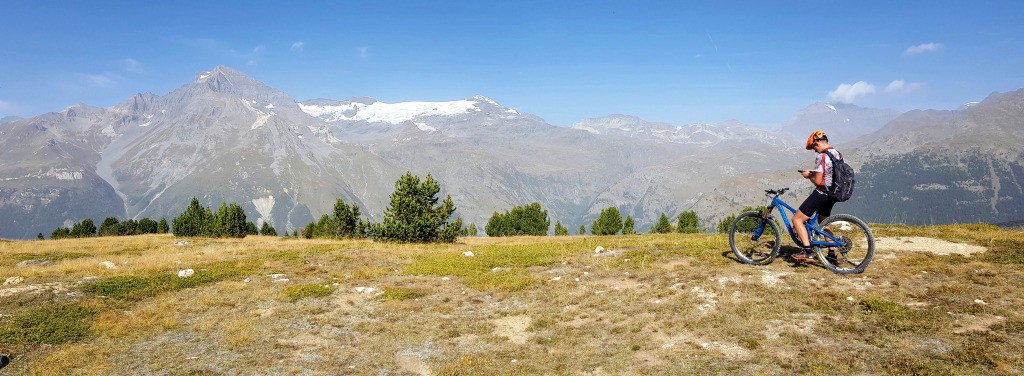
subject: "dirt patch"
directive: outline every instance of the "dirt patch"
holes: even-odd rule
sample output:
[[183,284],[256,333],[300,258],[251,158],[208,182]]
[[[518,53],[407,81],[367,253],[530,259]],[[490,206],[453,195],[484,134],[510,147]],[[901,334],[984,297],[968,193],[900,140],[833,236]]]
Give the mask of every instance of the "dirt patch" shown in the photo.
[[432,375],[429,365],[422,359],[412,354],[402,353],[401,352],[395,355],[395,363],[403,370],[418,375]]
[[987,251],[985,247],[975,245],[960,243],[956,243],[938,239],[923,237],[880,237],[876,239],[876,250],[881,251],[894,251],[898,250],[920,252],[929,252],[941,255],[957,254],[967,256],[972,254]]
[[991,331],[990,327],[997,324],[1004,322],[1006,318],[1002,316],[992,315],[972,315],[966,314],[959,317],[956,321],[956,326],[952,331],[957,334],[962,334],[970,332],[987,332]]
[[527,330],[533,319],[527,315],[520,315],[518,316],[509,316],[493,320],[492,322],[495,327],[494,331],[495,335],[507,337],[512,342],[518,344],[526,344],[529,334]]

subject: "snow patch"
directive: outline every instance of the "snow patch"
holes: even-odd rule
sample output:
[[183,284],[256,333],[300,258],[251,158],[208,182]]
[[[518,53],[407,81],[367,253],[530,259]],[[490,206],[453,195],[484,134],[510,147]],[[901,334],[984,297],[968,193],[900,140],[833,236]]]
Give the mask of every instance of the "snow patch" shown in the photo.
[[834,112],[838,112],[836,108],[831,104],[826,103],[826,104],[823,105],[827,107],[830,109]]
[[342,120],[397,124],[428,116],[451,116],[481,111],[476,105],[480,102],[472,99],[447,102],[401,102],[392,104],[380,102],[375,102],[371,104],[351,103],[333,106],[306,105],[299,103],[301,110],[312,116],[321,118],[328,121],[338,121]]

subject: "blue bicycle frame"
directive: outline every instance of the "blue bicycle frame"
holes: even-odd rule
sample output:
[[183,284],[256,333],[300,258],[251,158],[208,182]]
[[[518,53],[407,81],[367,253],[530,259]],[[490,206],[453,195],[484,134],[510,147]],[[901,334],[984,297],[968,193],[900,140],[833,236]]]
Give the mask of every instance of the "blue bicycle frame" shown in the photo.
[[[817,228],[816,224],[819,216],[816,212],[805,224],[809,239],[813,239],[815,234],[821,235],[820,239],[826,239],[830,241],[811,240],[811,246],[824,247],[841,247],[842,243],[841,239]],[[759,239],[765,227],[765,221],[769,220],[773,220],[772,212],[777,206],[789,210],[794,216],[797,210],[787,204],[776,196],[767,208],[762,218],[762,222],[752,238],[755,241]],[[801,243],[788,218],[785,210],[780,209],[779,212],[793,242],[799,246]]]

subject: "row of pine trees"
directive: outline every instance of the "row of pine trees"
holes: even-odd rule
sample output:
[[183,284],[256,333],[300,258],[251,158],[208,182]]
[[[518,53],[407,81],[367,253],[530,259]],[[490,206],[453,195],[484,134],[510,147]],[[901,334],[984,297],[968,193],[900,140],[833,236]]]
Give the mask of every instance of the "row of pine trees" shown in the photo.
[[[283,236],[311,238],[366,238],[385,241],[410,242],[452,242],[459,236],[476,236],[478,232],[475,223],[464,228],[462,218],[448,221],[457,209],[449,196],[441,201],[438,196],[440,189],[438,182],[429,174],[423,180],[411,173],[406,173],[396,183],[380,224],[361,217],[360,206],[337,199],[331,214],[325,214],[302,229]],[[236,203],[222,203],[216,211],[201,205],[197,198],[193,198],[183,213],[173,219],[169,227],[165,218],[158,222],[148,218],[122,221],[112,217],[108,218],[97,228],[90,218],[76,223],[70,228],[59,227],[50,234],[52,239],[100,236],[118,236],[172,232],[177,237],[244,237],[248,235],[278,235],[277,230],[265,222],[259,229],[253,222],[247,220],[244,210]],[[502,213],[494,212],[484,229],[488,236],[545,236],[551,224],[547,211],[538,202],[516,207]],[[590,233],[595,235],[636,234],[634,219],[628,215],[623,219],[617,207],[607,207],[590,226]],[[664,212],[652,228],[649,233],[699,233],[698,217],[694,211],[686,211],[677,216],[674,226]],[[569,229],[557,220],[553,229],[556,236],[569,235]],[[586,226],[581,225],[577,234],[587,234]],[[41,232],[38,239],[44,239]]]

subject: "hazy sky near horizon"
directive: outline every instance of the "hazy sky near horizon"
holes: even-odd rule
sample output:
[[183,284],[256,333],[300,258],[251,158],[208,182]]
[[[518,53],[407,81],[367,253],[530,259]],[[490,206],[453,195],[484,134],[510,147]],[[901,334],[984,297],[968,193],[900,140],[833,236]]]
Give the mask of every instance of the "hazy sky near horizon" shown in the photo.
[[990,94],[1024,88],[1024,1],[795,1],[791,2],[549,1],[493,1],[196,2],[83,2],[11,1],[0,6],[0,116],[32,116],[82,103],[105,107],[124,100],[137,91],[164,94],[194,80],[195,74],[225,64],[300,99],[369,96],[385,102],[459,100],[479,94],[557,125],[610,114],[628,114],[670,123],[717,122],[731,119],[766,127],[784,123],[798,110],[814,102],[846,102],[868,107],[952,109]]

